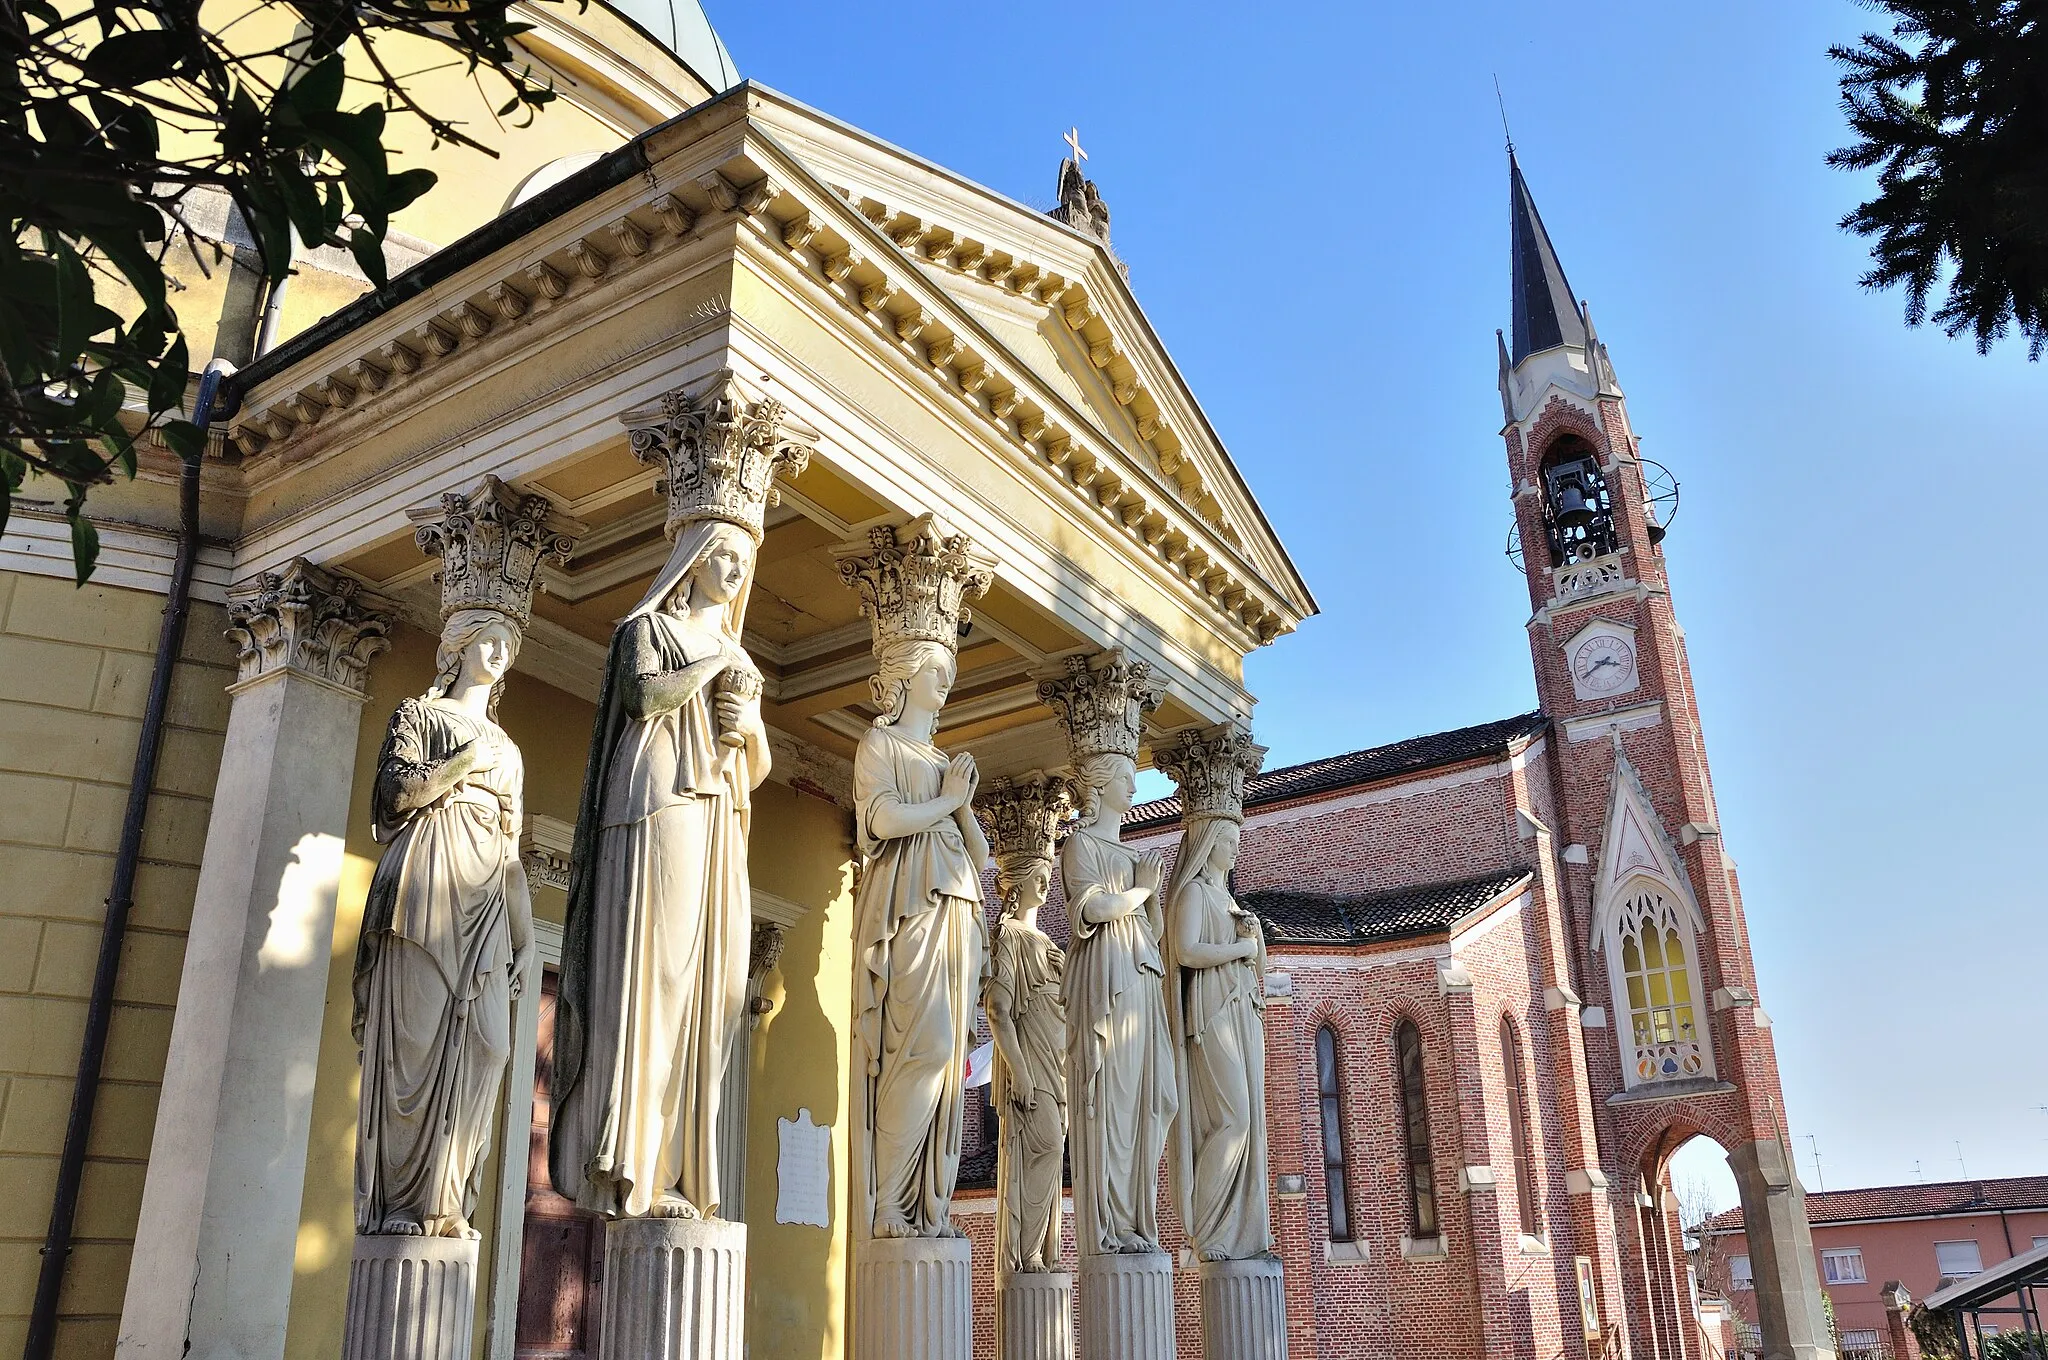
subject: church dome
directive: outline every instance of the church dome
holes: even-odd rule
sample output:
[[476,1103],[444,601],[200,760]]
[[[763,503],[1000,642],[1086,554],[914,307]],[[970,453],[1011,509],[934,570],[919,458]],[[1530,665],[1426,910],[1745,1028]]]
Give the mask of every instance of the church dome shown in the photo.
[[739,84],[740,77],[730,55],[697,0],[608,0],[608,7],[623,16],[682,60],[715,95]]

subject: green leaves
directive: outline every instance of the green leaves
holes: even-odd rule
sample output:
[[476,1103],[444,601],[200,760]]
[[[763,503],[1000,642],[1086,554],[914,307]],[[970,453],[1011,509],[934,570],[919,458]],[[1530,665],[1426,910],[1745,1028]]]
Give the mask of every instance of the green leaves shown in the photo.
[[[36,477],[58,482],[80,582],[97,562],[98,538],[85,511],[90,488],[137,469],[136,439],[151,427],[180,459],[201,458],[206,438],[196,423],[181,416],[194,362],[174,307],[167,251],[219,250],[191,224],[220,217],[218,200],[197,211],[205,196],[225,195],[253,236],[272,284],[291,273],[294,245],[346,247],[373,286],[385,285],[384,241],[391,219],[435,185],[434,173],[417,165],[394,170],[386,139],[392,114],[418,119],[435,140],[491,153],[457,123],[422,106],[405,73],[419,69],[418,44],[437,45],[473,73],[493,75],[508,88],[502,111],[539,110],[556,96],[514,41],[531,25],[509,21],[511,0],[255,0],[291,23],[202,23],[201,0],[93,0],[85,6],[17,0],[0,17],[11,59],[0,64],[0,377],[0,530],[4,530],[15,496]],[[377,44],[402,40],[405,61],[386,64]],[[285,29],[297,29],[288,49],[270,46]]]
[[[1888,0],[1895,21],[1890,35],[1866,33],[1856,46],[1837,45],[1829,53],[1841,68],[1841,107],[1858,141],[1829,154],[1828,164],[1848,171],[1877,171],[1877,194],[1841,219],[1843,229],[1872,238],[1872,267],[1859,281],[1869,289],[1904,288],[1909,326],[1933,320],[1953,338],[1970,333],[1983,353],[2015,327],[2028,341],[2030,360],[2048,350],[2048,81],[2048,23],[2042,23],[2039,0]],[[1930,304],[1946,281],[1946,296],[1930,312]]]

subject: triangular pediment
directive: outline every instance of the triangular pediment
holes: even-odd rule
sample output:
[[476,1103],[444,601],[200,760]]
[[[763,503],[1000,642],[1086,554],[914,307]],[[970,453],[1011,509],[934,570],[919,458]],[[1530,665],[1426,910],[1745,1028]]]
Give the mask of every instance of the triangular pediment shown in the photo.
[[988,340],[1088,422],[1091,433],[1139,462],[1187,512],[1206,524],[1270,585],[1313,609],[1312,601],[1244,481],[1139,307],[1115,261],[1099,241],[1040,212],[770,91],[752,87],[757,99],[749,112],[787,154],[861,217]]
[[1676,846],[1656,814],[1638,773],[1617,743],[1607,814],[1594,873],[1594,927],[1591,939],[1596,950],[1604,936],[1609,909],[1633,881],[1647,877],[1667,888],[1686,907],[1696,931],[1704,929],[1690,883]]

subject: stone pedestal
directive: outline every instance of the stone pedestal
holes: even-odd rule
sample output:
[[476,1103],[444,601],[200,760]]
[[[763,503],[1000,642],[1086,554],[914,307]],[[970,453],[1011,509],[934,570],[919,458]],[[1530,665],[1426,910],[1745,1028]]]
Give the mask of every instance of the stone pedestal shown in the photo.
[[1000,1360],[1075,1360],[1072,1327],[1073,1276],[1064,1272],[1022,1273],[1004,1273],[999,1279],[996,1308],[999,1322]]
[[1199,1267],[1201,1313],[1205,1360],[1287,1360],[1287,1338],[1285,1286],[1282,1264],[1275,1258],[1203,1262]]
[[614,1219],[607,1226],[599,1360],[744,1360],[747,1226],[721,1219]]
[[1080,1351],[1089,1360],[1175,1360],[1176,1352],[1172,1258],[1164,1252],[1080,1257]]
[[442,1237],[360,1236],[355,1239],[348,1286],[342,1360],[468,1360],[472,1349],[478,1245],[477,1241]]
[[876,1239],[858,1244],[852,1305],[855,1313],[853,1360],[973,1360],[973,1302],[971,1242],[964,1238],[918,1238]]

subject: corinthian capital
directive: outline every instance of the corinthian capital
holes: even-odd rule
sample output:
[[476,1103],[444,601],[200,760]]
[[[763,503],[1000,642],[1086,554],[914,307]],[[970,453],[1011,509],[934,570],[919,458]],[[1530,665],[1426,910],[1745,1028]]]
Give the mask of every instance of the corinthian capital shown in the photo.
[[231,624],[225,635],[238,648],[241,684],[291,670],[363,697],[369,660],[388,648],[387,634],[396,613],[393,603],[340,576],[296,558],[280,571],[266,572],[231,589],[228,607]]
[[1038,687],[1038,699],[1052,709],[1068,738],[1071,758],[1077,762],[1097,754],[1120,754],[1135,760],[1141,743],[1143,715],[1157,709],[1161,696],[1152,682],[1148,662],[1126,660],[1120,651],[1111,651],[1099,657],[1076,656],[1065,659],[1066,674],[1042,682]]
[[997,867],[1000,890],[1008,897],[1018,877],[1035,864],[1052,864],[1058,830],[1079,805],[1072,786],[1066,778],[1034,771],[1024,775],[1001,779],[983,788],[975,802],[975,812],[987,831]]
[[1242,821],[1246,780],[1259,770],[1267,749],[1253,742],[1248,731],[1229,724],[1206,730],[1189,729],[1163,749],[1155,748],[1155,764],[1178,785],[1184,823],[1216,816]]
[[416,527],[415,541],[422,551],[442,559],[438,574],[443,622],[459,611],[482,608],[499,611],[523,630],[529,621],[533,594],[543,562],[564,563],[585,526],[561,513],[544,495],[518,493],[493,475],[486,475],[470,493],[446,492],[439,507],[408,512]]

